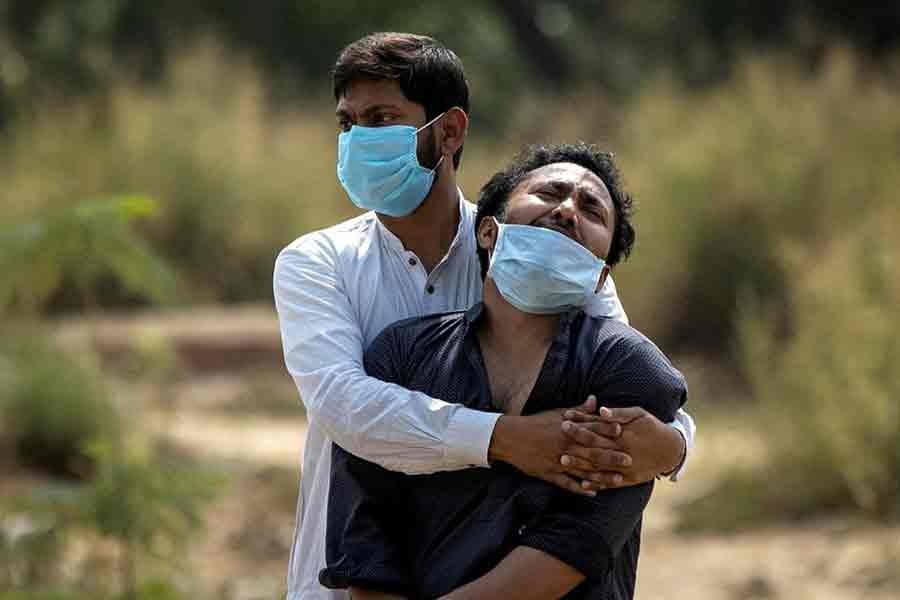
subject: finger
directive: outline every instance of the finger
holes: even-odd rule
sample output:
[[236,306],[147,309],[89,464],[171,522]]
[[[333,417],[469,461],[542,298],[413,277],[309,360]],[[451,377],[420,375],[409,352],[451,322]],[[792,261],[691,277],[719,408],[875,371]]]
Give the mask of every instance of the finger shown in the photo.
[[588,430],[597,435],[611,439],[617,439],[622,433],[622,425],[616,422],[605,422],[601,421],[599,422],[579,423],[577,427]]
[[587,474],[597,471],[592,462],[582,458],[568,454],[564,454],[560,459],[560,463],[566,472],[580,479],[585,479]]
[[603,420],[621,423],[628,423],[636,419],[644,416],[646,412],[643,408],[631,406],[633,407],[622,407],[616,408],[602,407],[596,412]]
[[600,448],[586,448],[578,446],[572,446],[566,450],[565,454],[578,457],[586,460],[594,465],[594,470],[606,470],[623,471],[632,465],[632,459],[629,454],[616,450]]
[[580,423],[587,422],[599,422],[602,420],[598,415],[586,413],[576,409],[568,409],[562,414],[565,419]]
[[594,394],[589,395],[584,403],[578,406],[574,407],[575,409],[585,413],[592,414],[596,412],[597,408],[597,400]]
[[586,490],[597,491],[621,487],[625,484],[625,479],[621,474],[614,472],[598,472],[590,474],[590,478],[582,480],[581,485],[582,489]]
[[579,495],[588,496],[595,496],[596,492],[591,489],[586,489],[582,487],[579,481],[565,474],[557,473],[547,477],[547,481],[554,484],[563,489]]
[[[594,424],[587,424],[579,425],[569,421],[562,422],[562,430],[567,437],[573,442],[579,445],[589,448],[598,447],[602,448],[617,447],[607,437],[600,435],[591,429]],[[614,425],[618,428],[618,423]]]

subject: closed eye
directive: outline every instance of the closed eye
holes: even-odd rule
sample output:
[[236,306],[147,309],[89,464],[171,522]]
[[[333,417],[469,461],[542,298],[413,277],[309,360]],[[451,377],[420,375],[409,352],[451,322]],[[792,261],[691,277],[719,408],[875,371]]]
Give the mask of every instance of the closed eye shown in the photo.
[[600,220],[605,225],[607,225],[607,212],[604,206],[594,198],[588,197],[585,200],[583,205],[586,211]]

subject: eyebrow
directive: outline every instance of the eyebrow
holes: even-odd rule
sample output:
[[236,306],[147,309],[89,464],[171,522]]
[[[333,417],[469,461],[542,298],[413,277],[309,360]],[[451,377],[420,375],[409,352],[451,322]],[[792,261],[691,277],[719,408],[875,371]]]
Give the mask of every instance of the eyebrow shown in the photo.
[[[385,110],[392,110],[398,112],[402,112],[399,106],[390,104],[376,104],[368,107],[360,113],[360,117],[367,117],[377,112]],[[339,107],[335,112],[336,116],[349,116],[349,111]]]
[[[553,189],[554,193],[563,193],[572,190],[574,184],[562,181],[554,180],[538,180],[530,187],[531,191],[549,187]],[[581,188],[581,193],[603,209],[608,219],[610,215],[610,206],[607,204],[614,204],[611,196],[607,194],[610,203],[605,202],[603,196],[585,188]]]

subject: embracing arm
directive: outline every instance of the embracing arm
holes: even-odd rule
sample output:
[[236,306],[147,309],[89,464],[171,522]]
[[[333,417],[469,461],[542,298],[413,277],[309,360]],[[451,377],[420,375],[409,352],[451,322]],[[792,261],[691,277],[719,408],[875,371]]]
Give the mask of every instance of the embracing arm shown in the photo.
[[281,252],[275,264],[274,292],[279,318],[286,365],[298,388],[310,419],[346,450],[389,469],[409,474],[426,473],[487,464],[487,453],[497,415],[468,409],[460,405],[448,403],[368,376],[364,369],[362,332],[339,273],[336,254],[326,239],[308,236]]

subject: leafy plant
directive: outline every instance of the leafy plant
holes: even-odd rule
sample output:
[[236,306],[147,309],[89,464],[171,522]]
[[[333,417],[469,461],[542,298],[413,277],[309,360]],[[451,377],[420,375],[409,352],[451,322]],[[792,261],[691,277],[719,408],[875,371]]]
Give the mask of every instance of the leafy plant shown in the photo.
[[10,335],[0,342],[0,368],[0,398],[0,427],[6,442],[21,462],[57,474],[84,477],[90,472],[90,460],[85,446],[91,440],[116,438],[121,426],[119,416],[97,367],[86,353],[76,354],[58,348],[37,332],[28,334]]
[[[141,587],[140,570],[149,561],[161,561],[171,565],[181,549],[188,533],[202,525],[201,508],[212,495],[219,479],[206,472],[167,460],[150,448],[133,444],[126,445],[100,441],[91,445],[89,452],[99,467],[84,497],[84,515],[86,522],[102,534],[118,541],[122,549],[121,572],[124,598],[132,599],[145,596],[139,593]],[[168,590],[162,597],[170,597]]]
[[151,301],[159,302],[172,297],[175,279],[169,269],[144,240],[133,232],[130,225],[134,220],[152,215],[158,209],[155,202],[143,196],[122,196],[114,199],[80,203],[72,207],[47,209],[44,214],[28,222],[7,225],[0,230],[0,269],[5,275],[0,281],[0,311],[14,309],[24,313],[36,314],[64,287],[69,286],[76,296],[75,301],[86,308],[96,308],[99,303],[95,289],[102,280],[111,278],[126,292]]

